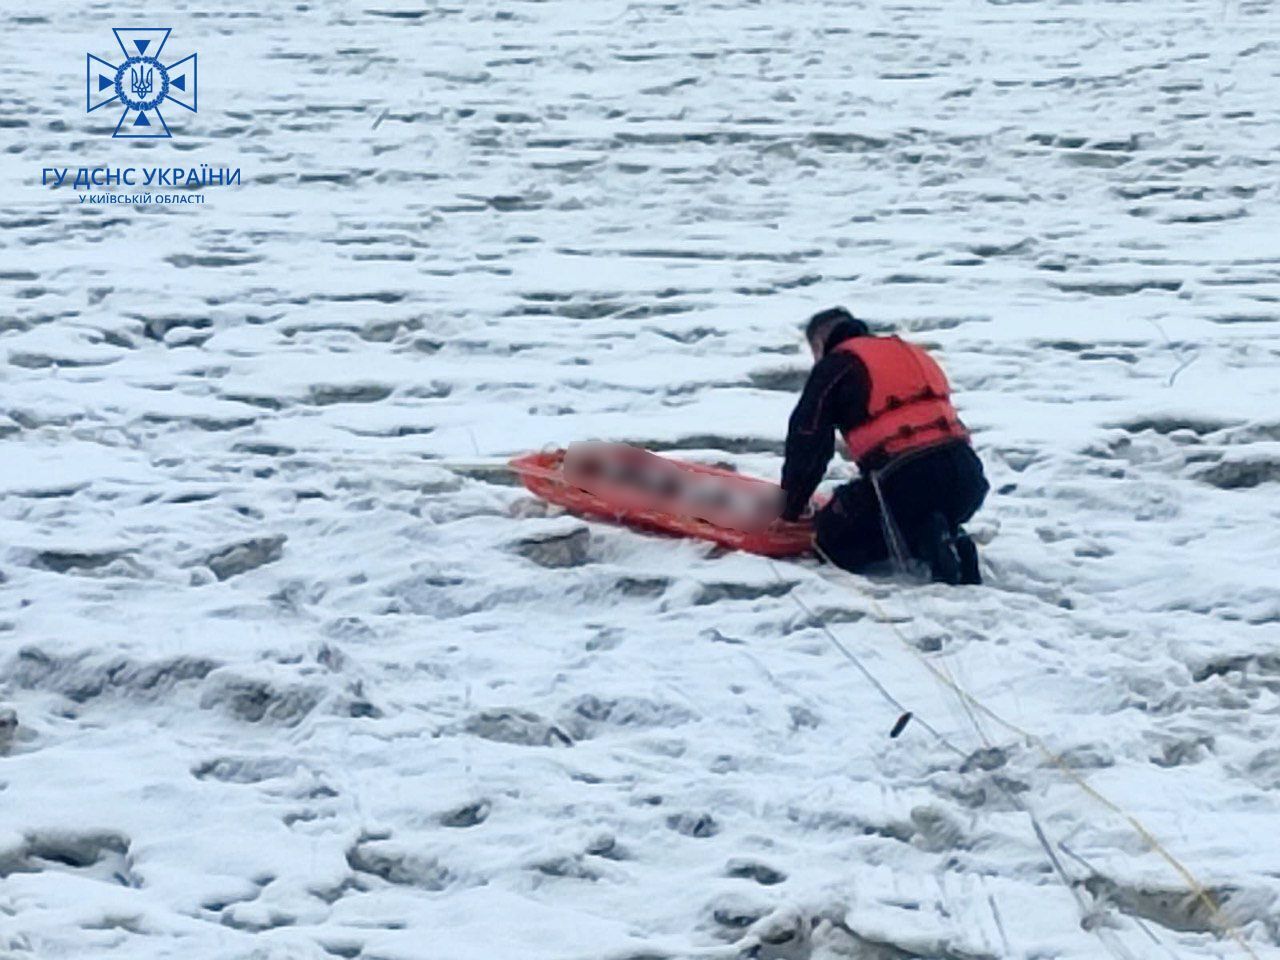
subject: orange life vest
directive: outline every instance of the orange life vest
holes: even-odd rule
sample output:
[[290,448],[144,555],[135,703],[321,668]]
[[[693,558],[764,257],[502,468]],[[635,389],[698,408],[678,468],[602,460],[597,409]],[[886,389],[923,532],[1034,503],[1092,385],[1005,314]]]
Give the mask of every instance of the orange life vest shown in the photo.
[[860,463],[875,454],[894,456],[950,440],[968,439],[968,432],[960,420],[950,400],[950,388],[944,372],[926,351],[897,337],[853,337],[840,343],[833,349],[856,356],[865,365],[870,383],[866,420],[846,432],[845,439],[852,457]]

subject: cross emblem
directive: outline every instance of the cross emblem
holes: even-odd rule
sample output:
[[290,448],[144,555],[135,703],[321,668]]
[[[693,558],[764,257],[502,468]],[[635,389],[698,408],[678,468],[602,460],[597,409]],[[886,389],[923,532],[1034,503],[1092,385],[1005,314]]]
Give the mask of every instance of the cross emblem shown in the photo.
[[193,113],[197,111],[197,55],[193,53],[183,59],[165,64],[160,59],[162,50],[171,32],[171,28],[115,28],[113,32],[124,55],[123,63],[115,64],[91,54],[86,55],[86,112],[92,112],[117,101],[125,107],[113,133],[114,138],[154,139],[172,137],[171,131],[160,111],[161,104],[171,102]]

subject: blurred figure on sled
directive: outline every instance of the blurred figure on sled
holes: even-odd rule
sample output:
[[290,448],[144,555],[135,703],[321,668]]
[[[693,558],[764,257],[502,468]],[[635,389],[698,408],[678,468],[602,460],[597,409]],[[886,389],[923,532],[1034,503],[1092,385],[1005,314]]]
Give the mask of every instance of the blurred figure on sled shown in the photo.
[[739,482],[727,483],[721,477],[689,470],[686,466],[624,443],[587,442],[570,444],[563,462],[564,478],[579,488],[605,496],[621,509],[651,509],[675,516],[694,517],[727,529],[750,531],[764,529],[778,518],[783,506],[782,490],[770,483],[743,478]]

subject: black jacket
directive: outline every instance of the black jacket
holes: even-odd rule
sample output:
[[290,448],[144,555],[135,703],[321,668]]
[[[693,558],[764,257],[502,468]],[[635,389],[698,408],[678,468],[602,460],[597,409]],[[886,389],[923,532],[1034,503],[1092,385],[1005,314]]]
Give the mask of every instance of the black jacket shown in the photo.
[[781,484],[787,496],[782,518],[793,521],[801,515],[825,473],[835,448],[835,430],[845,432],[866,420],[871,380],[865,365],[853,354],[835,351],[836,346],[858,334],[847,324],[839,324],[833,329],[824,346],[823,357],[814,365],[789,422]]

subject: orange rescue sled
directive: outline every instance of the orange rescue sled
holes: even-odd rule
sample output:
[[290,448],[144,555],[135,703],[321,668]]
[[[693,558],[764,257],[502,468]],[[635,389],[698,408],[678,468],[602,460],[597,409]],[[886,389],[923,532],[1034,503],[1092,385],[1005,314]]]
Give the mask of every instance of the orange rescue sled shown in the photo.
[[[588,491],[568,480],[564,472],[565,450],[526,454],[510,461],[510,465],[530,492],[544,500],[563,507],[572,513],[655,532],[710,541],[722,546],[772,557],[792,557],[810,552],[813,531],[809,520],[792,523],[779,521],[758,529],[738,529],[662,508],[656,498],[646,497],[622,486],[594,484],[594,491]],[[668,463],[690,475],[690,480],[704,485],[709,482],[727,485],[725,489],[777,494],[777,484],[705,465],[663,458]]]

